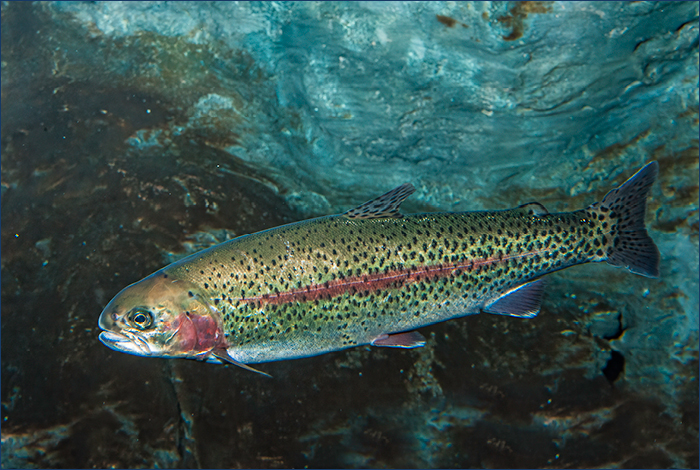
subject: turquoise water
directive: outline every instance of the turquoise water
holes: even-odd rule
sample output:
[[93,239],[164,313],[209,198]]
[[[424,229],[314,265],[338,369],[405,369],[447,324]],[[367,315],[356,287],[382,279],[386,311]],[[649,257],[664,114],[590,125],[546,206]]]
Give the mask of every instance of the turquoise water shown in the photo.
[[[428,4],[12,3],[2,4],[2,467],[247,467],[270,468],[299,467],[698,467],[698,48],[697,3],[435,3]],[[596,201],[651,159],[659,161],[661,172],[648,201],[647,226],[661,253],[660,279],[648,279],[605,265],[580,266],[550,276],[541,314],[530,320],[481,314],[420,329],[428,341],[425,348],[404,351],[365,347],[304,359],[263,364],[272,379],[231,367],[189,361],[140,358],[111,351],[98,342],[97,319],[104,306],[120,290],[183,255],[235,236],[310,217],[346,210],[406,181],[418,189],[402,207],[409,211],[502,209],[537,200],[551,211],[575,210]]]

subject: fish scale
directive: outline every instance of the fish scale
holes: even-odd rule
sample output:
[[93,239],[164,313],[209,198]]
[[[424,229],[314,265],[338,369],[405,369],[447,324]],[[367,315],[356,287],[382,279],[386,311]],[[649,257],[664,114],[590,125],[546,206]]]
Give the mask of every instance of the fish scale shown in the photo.
[[[602,221],[593,218],[588,211],[540,216],[530,215],[527,210],[458,214],[415,214],[402,218],[353,220],[340,216],[323,217],[298,225],[283,226],[228,243],[168,268],[164,272],[201,286],[208,298],[222,312],[225,336],[236,344],[238,357],[245,362],[262,362],[279,357],[278,346],[284,342],[285,359],[337,349],[338,331],[342,332],[342,346],[364,345],[383,332],[406,330],[473,312],[500,292],[547,273],[595,259],[597,250],[607,249],[612,240],[603,240]],[[312,343],[300,340],[314,332]]]
[[[99,337],[110,347],[134,354],[197,358],[240,365],[310,356],[363,344],[400,347],[419,347],[425,342],[415,328],[482,311],[528,318],[537,315],[543,290],[542,276],[577,264],[604,261],[646,276],[658,276],[658,250],[646,233],[643,221],[646,195],[659,169],[654,161],[599,202],[579,211],[549,214],[539,203],[529,203],[511,210],[401,215],[397,207],[414,191],[412,185],[401,186],[346,213],[299,222],[236,238],[185,258],[124,289],[104,310],[99,324],[109,335]],[[139,328],[134,319],[150,318],[150,328]]]

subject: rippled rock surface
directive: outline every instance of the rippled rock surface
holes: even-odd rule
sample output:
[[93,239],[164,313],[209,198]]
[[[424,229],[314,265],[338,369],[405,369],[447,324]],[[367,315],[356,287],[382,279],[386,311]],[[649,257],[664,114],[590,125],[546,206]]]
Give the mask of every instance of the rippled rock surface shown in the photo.
[[[2,4],[2,467],[588,467],[698,467],[698,2],[212,3],[10,3]],[[646,279],[606,265],[586,265],[550,275],[541,315],[529,320],[481,314],[424,328],[426,348],[404,351],[363,347],[316,357],[260,365],[274,380],[234,368],[182,360],[147,359],[113,352],[97,341],[97,319],[104,305],[122,288],[186,254],[239,235],[306,218],[346,210],[406,181],[417,187],[404,211],[505,209],[536,199],[553,212],[585,208],[650,160],[659,160],[660,174],[649,199],[647,226],[662,255],[660,280]]]

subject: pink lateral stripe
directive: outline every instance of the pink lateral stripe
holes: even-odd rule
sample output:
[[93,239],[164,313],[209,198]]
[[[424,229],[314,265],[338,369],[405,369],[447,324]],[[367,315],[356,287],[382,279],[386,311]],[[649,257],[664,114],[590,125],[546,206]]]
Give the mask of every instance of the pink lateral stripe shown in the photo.
[[384,273],[367,274],[329,281],[283,292],[266,294],[243,298],[231,298],[246,303],[272,304],[276,305],[298,301],[305,302],[336,297],[348,292],[355,293],[366,293],[388,288],[399,288],[410,283],[450,276],[456,270],[470,271],[481,266],[505,262],[509,260],[535,255],[544,251],[535,251],[506,257],[491,258],[467,261],[460,263],[447,263],[438,265],[401,269]]

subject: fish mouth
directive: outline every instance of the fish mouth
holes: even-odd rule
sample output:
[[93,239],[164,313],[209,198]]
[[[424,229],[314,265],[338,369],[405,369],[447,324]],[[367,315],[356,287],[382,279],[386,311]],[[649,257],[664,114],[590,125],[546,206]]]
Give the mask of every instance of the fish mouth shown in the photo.
[[102,331],[99,335],[99,340],[106,346],[113,350],[140,356],[150,356],[152,353],[146,342],[136,336],[132,337],[124,334],[117,333],[110,331]]

